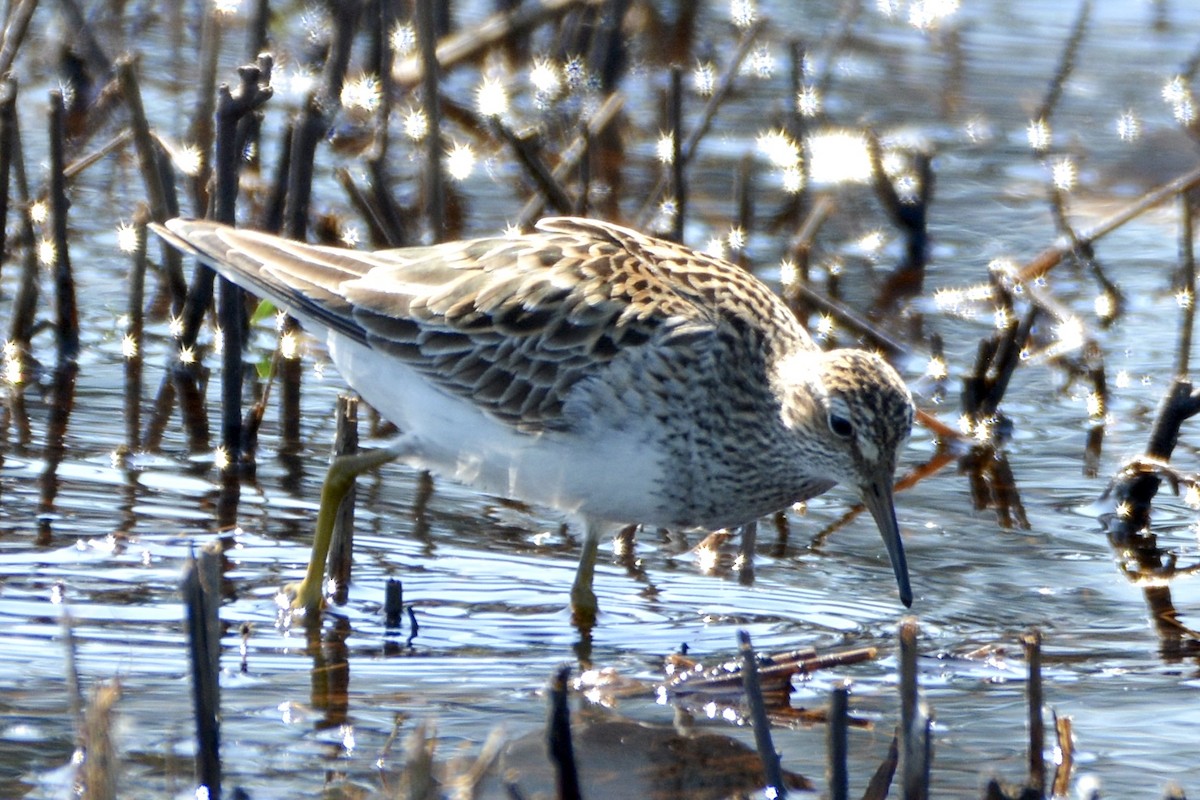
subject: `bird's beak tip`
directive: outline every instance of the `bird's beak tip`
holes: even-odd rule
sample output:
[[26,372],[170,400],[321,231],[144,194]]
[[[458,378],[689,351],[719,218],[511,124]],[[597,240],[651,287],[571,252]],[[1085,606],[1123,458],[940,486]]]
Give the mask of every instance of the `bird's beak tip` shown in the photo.
[[906,608],[911,607],[913,600],[913,596],[902,542],[893,504],[890,476],[888,480],[875,483],[863,487],[862,494],[865,503],[876,522],[884,542],[895,574],[900,600]]

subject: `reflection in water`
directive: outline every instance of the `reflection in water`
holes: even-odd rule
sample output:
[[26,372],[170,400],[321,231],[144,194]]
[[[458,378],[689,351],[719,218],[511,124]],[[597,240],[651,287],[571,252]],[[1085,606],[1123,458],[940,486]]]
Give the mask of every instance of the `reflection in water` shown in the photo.
[[48,396],[49,413],[46,425],[46,439],[43,454],[43,469],[40,480],[41,490],[39,509],[39,527],[37,541],[38,546],[49,546],[53,540],[52,521],[55,510],[55,501],[59,488],[58,469],[66,453],[65,446],[68,425],[75,401],[76,382],[80,369],[73,357],[60,362],[53,373]]

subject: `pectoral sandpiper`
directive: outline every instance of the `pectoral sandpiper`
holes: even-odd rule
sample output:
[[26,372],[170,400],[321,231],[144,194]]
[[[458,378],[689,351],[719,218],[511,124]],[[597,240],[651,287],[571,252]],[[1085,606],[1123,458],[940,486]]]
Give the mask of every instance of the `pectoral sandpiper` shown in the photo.
[[[315,246],[205,221],[172,220],[155,231],[230,280],[284,308],[326,338],[331,358],[349,384],[403,433],[392,444],[331,468],[327,484],[344,484],[346,476],[396,457],[492,493],[550,506],[583,519],[587,535],[571,596],[576,618],[589,625],[597,608],[592,582],[598,542],[605,531],[630,523],[714,529],[739,525],[822,493],[838,482],[856,489],[879,526],[905,606],[913,599],[894,508],[892,484],[898,449],[910,434],[912,400],[900,376],[879,356],[857,348],[821,351],[777,294],[747,272],[721,259],[605,222],[554,217],[540,221],[535,232],[375,252]],[[297,589],[294,604],[309,610],[320,608],[332,512],[323,507],[307,575]]]

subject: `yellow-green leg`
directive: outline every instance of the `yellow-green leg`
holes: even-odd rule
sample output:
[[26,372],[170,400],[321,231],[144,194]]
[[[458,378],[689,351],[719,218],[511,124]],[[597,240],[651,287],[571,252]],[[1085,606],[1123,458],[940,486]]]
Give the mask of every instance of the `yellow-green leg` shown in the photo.
[[571,591],[571,606],[573,622],[582,630],[589,630],[594,626],[598,612],[598,603],[593,588],[594,572],[602,526],[587,520],[585,527],[585,536],[574,582]]
[[323,484],[314,540],[306,573],[302,581],[285,587],[284,591],[292,597],[291,605],[292,609],[301,609],[308,613],[318,613],[324,604],[324,574],[338,508],[359,474],[395,459],[403,452],[402,448],[393,446],[337,457],[331,462]]

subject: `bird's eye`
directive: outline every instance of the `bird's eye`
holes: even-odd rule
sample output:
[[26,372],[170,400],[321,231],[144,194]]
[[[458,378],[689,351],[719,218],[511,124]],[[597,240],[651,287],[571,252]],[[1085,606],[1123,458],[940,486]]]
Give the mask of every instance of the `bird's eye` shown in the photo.
[[828,420],[829,427],[834,434],[842,438],[850,438],[853,433],[853,427],[851,422],[845,417],[835,414],[830,414]]

